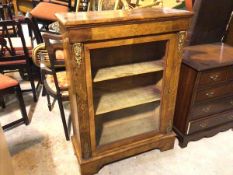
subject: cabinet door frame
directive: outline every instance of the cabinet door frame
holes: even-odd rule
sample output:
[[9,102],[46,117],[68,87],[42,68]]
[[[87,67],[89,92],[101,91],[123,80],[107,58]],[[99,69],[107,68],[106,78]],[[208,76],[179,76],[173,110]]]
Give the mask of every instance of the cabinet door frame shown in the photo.
[[[127,45],[144,43],[160,41],[167,40],[165,55],[164,69],[163,76],[163,82],[161,96],[160,119],[160,128],[159,134],[157,131],[157,136],[163,133],[172,132],[169,128],[171,127],[174,111],[175,101],[175,97],[169,97],[172,96],[176,96],[178,82],[180,63],[181,62],[177,52],[178,44],[178,37],[177,33],[170,33],[166,34],[138,37],[134,38],[120,39],[108,41],[92,42],[88,43],[84,43],[84,58],[86,67],[85,71],[87,86],[87,92],[89,111],[90,134],[92,154],[95,155],[101,152],[101,153],[110,149],[121,149],[122,146],[135,142],[139,142],[143,140],[143,139],[147,139],[156,135],[156,133],[147,133],[136,136],[131,137],[108,144],[97,147],[96,140],[95,116],[94,112],[93,95],[92,75],[91,70],[91,62],[90,51],[94,49],[104,48]],[[172,78],[177,76],[177,79]]]

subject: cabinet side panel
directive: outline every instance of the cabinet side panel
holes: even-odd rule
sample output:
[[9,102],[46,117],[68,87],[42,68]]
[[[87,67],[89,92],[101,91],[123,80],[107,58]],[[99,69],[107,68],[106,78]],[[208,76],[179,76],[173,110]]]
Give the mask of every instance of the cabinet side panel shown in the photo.
[[[69,39],[67,38],[65,38],[64,41],[63,46],[64,44],[64,56],[66,59],[65,63],[66,67],[67,82],[69,83],[69,94],[70,102],[71,114],[73,129],[73,137],[75,138],[78,145],[78,147],[80,147],[79,126],[77,108],[77,102],[76,95],[77,95],[74,87],[76,86],[75,83],[75,81],[73,81],[74,76],[75,77],[74,73],[75,73],[73,65],[74,65],[74,61],[71,59],[71,55],[70,55],[72,51],[71,51],[69,43]],[[79,149],[80,151],[80,148]]]
[[174,127],[183,133],[185,133],[186,127],[186,123],[188,116],[189,111],[192,99],[193,89],[194,87],[197,74],[198,73],[188,66],[184,64],[182,64],[181,67],[180,77],[177,95],[175,111],[174,118]]
[[85,66],[83,47],[83,45],[79,43],[76,43],[70,46],[69,41],[65,40],[64,44],[65,52],[66,66],[68,78],[69,86],[70,101],[72,114],[72,120],[74,132],[74,138],[77,144],[80,149],[75,151],[84,159],[88,159],[91,155],[90,134],[88,103],[87,88],[85,72],[86,67]]
[[168,133],[172,131],[172,125],[174,112],[175,104],[179,75],[181,59],[180,55],[177,50],[179,50],[179,34],[175,34],[168,42],[166,54],[167,54],[166,58],[165,69],[163,77],[162,95],[161,108],[161,116],[160,131],[163,133]]

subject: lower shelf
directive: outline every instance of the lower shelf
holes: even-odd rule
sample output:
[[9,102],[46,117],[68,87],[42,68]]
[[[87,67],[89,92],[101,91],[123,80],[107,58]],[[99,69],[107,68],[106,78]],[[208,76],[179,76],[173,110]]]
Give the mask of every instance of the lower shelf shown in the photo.
[[159,121],[160,105],[160,101],[159,101],[151,103],[142,105],[131,108],[113,112],[112,113],[104,114],[103,115],[96,118],[96,127],[97,145],[102,145],[110,143],[135,136],[140,135],[146,133],[159,131]]
[[156,101],[160,100],[160,92],[159,88],[155,85],[148,85],[150,86],[138,87],[121,91],[115,92],[98,90],[96,89],[97,98],[96,96],[94,104],[96,104],[96,115],[98,115],[110,112],[139,105]]

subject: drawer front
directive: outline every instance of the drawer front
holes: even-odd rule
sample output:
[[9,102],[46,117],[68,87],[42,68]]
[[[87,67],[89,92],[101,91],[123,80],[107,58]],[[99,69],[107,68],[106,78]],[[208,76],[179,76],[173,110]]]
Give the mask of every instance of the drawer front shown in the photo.
[[225,81],[227,80],[227,76],[228,70],[226,69],[219,69],[217,70],[213,70],[205,72],[202,72],[200,76],[199,86],[206,85],[212,84],[220,82]]
[[191,134],[197,132],[213,127],[229,122],[233,122],[233,111],[231,111],[229,112],[223,113],[208,117],[208,118],[196,120],[189,123],[189,128],[188,126],[187,134]]
[[231,98],[227,98],[219,100],[214,100],[210,102],[203,103],[196,105],[193,106],[190,112],[190,119],[197,119],[201,117],[210,115],[218,113],[223,111],[226,110],[233,108],[233,97],[229,97]]
[[197,92],[196,101],[200,101],[209,99],[217,97],[221,97],[221,96],[233,94],[233,83],[228,83],[230,84],[225,84],[221,86],[216,87],[203,90],[200,90]]

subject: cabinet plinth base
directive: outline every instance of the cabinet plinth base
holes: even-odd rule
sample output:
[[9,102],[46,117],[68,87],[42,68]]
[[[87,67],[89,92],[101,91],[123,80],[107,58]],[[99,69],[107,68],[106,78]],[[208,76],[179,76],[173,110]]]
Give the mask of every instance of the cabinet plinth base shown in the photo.
[[79,154],[78,147],[75,139],[73,136],[72,140],[76,155],[79,162],[80,166],[81,175],[92,175],[98,172],[103,166],[112,162],[126,158],[135,155],[154,149],[159,149],[161,152],[173,149],[174,145],[175,137],[176,136],[172,131],[171,133],[164,135],[158,135],[151,138],[146,139],[126,146],[124,146],[120,149],[105,152],[89,158],[90,159],[82,159],[80,155]]
[[182,148],[188,147],[187,146],[190,141],[196,141],[206,137],[211,137],[219,133],[220,132],[221,132],[231,129],[233,130],[233,122],[228,122],[230,123],[227,123],[223,125],[221,125],[217,127],[215,127],[211,129],[205,130],[207,131],[202,131],[195,133],[191,135],[185,135],[180,132],[177,128],[173,127],[173,128],[177,135],[177,137],[179,141],[179,146]]

